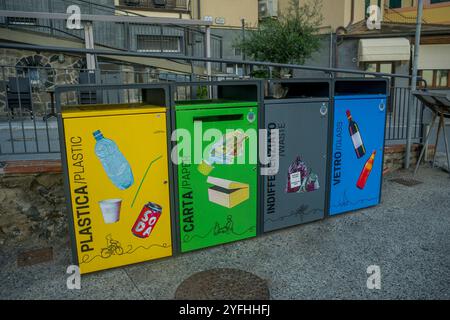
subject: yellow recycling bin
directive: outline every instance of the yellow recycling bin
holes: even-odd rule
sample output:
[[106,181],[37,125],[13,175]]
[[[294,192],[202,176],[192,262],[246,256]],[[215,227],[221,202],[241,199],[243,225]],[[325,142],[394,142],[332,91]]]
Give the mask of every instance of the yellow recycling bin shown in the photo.
[[60,112],[60,125],[62,129],[66,182],[66,192],[70,197],[68,206],[71,212],[72,245],[81,274],[172,256],[171,209],[169,191],[169,177],[167,127],[167,115],[165,107],[141,104],[127,105],[91,105],[71,107]]

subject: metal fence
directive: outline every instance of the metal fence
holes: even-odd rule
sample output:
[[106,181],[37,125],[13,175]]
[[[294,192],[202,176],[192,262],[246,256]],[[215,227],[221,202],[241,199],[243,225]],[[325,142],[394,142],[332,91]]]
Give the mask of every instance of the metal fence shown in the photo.
[[[0,66],[0,159],[29,155],[51,155],[56,156],[60,153],[58,137],[57,123],[55,115],[54,85],[88,83],[105,84],[118,84],[145,83],[161,81],[187,81],[210,80],[225,80],[237,77],[225,76],[208,78],[207,76],[159,72],[153,69],[142,71],[105,70],[99,69],[93,73],[87,69],[65,68],[51,68],[37,67],[30,69],[14,66]],[[390,99],[386,131],[386,139],[388,143],[402,143],[406,142],[407,126],[407,109],[409,105],[414,111],[413,139],[418,142],[422,139],[422,125],[423,105],[416,99],[411,101],[409,88],[393,88]],[[139,102],[140,96],[139,92],[131,90],[85,92],[78,96],[68,93],[61,100],[66,104],[82,104],[103,103],[107,104]],[[208,97],[208,88],[177,87],[176,99],[188,99],[201,95]],[[55,82],[50,86],[47,78],[38,75],[42,73],[54,75]]]
[[411,90],[407,87],[396,87],[391,89],[391,94],[389,98],[389,102],[386,127],[386,134],[385,138],[388,143],[404,143],[407,138],[407,123],[408,107],[412,109],[412,138],[414,142],[420,142],[422,138],[423,127],[422,123],[424,107],[422,103],[416,98],[411,96]]
[[[0,66],[0,159],[28,155],[56,155],[60,154],[56,116],[54,90],[55,85],[76,84],[125,84],[159,82],[159,81],[180,82],[206,80],[217,80],[228,79],[228,77],[209,77],[201,75],[182,74],[163,72],[149,68],[145,71],[104,70],[98,68],[95,72],[91,70],[71,68],[50,68],[40,67],[26,68],[14,66]],[[68,93],[61,98],[65,104],[88,104],[99,103],[110,104],[139,102],[140,96],[139,92],[132,90],[85,92],[78,96]],[[202,89],[200,93],[188,87],[178,87],[176,95],[179,99],[189,99],[199,94],[204,94]],[[48,80],[49,73],[56,81],[50,84]]]

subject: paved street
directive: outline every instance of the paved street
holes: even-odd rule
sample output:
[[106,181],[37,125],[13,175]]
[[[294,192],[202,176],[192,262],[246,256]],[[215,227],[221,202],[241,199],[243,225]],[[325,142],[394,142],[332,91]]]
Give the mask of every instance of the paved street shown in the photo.
[[[269,234],[259,238],[162,260],[84,276],[81,290],[67,290],[65,270],[69,263],[69,251],[66,242],[54,242],[54,261],[29,267],[16,267],[17,252],[25,248],[2,247],[0,253],[0,299],[172,299],[178,285],[193,273],[214,268],[238,268],[254,273],[268,281],[272,299],[450,299],[450,178],[440,170],[423,168],[417,178],[425,183],[414,187],[408,187],[392,182],[393,178],[410,175],[400,172],[388,175],[384,182],[383,200],[380,206],[315,223]],[[381,269],[381,290],[368,290],[366,286],[367,277],[366,270],[369,265],[378,265]],[[25,249],[40,248],[42,244],[34,243]]]

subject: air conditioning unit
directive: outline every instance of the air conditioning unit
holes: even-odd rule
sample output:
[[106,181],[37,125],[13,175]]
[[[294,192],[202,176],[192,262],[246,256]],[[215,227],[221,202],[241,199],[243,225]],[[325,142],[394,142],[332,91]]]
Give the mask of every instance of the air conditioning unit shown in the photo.
[[155,7],[166,7],[167,3],[167,0],[153,0],[153,3]]
[[278,17],[278,0],[259,0],[259,17],[260,19],[274,17]]

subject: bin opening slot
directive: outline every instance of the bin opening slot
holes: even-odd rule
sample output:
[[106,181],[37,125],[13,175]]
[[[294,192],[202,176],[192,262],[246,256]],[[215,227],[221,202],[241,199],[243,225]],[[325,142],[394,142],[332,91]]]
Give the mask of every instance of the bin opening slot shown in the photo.
[[145,104],[159,106],[166,106],[166,93],[164,89],[162,88],[148,88],[146,89],[142,89],[142,102]]
[[243,120],[244,116],[243,114],[235,114],[231,115],[220,115],[210,116],[194,117],[193,120],[195,122],[199,121],[204,122],[218,122],[235,121],[239,121]]
[[360,95],[389,95],[387,81],[383,80],[339,80],[335,82],[335,96]]
[[218,99],[226,100],[249,101],[258,101],[258,89],[256,85],[252,84],[246,85],[218,85],[218,90],[217,95]]
[[[329,98],[330,94],[330,86],[329,82],[310,82],[304,81],[306,82],[274,82],[274,84],[281,84],[283,88],[288,89],[284,99],[294,99],[317,98]],[[273,93],[273,87],[272,90]]]

